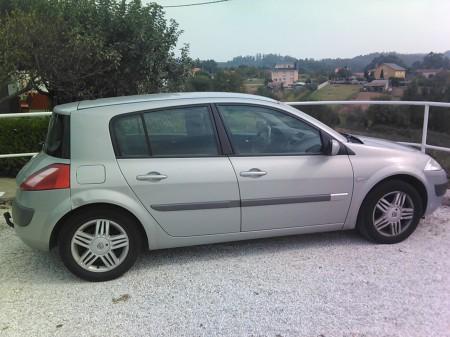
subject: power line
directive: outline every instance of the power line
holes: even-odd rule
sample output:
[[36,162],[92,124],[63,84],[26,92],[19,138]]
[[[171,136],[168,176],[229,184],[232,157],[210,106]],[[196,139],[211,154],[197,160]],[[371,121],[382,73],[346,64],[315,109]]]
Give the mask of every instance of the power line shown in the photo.
[[164,8],[172,8],[185,7],[196,6],[213,4],[218,3],[227,2],[232,0],[217,0],[215,1],[211,1],[196,3],[185,4],[179,5],[175,5],[161,6]]

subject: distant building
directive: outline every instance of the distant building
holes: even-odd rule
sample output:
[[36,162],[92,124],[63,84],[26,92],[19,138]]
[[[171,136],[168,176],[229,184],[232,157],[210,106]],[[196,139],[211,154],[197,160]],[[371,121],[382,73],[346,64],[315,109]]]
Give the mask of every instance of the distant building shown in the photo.
[[271,73],[272,85],[275,87],[292,87],[294,83],[298,81],[299,77],[298,71],[295,64],[278,64],[272,69]]
[[400,79],[404,80],[406,77],[406,69],[394,63],[384,63],[377,66],[373,73],[376,80],[393,78]]
[[198,74],[197,73],[202,71],[202,69],[198,67],[194,67],[194,69],[193,67],[191,71],[192,75]]
[[23,89],[27,84],[25,80],[11,80],[11,83],[1,88],[0,86],[0,97],[11,96],[11,98],[1,103],[0,104],[0,113],[14,113],[36,111],[49,111],[51,105],[47,89],[44,85],[39,86],[39,90],[31,89],[18,95],[19,91],[22,92]]
[[363,90],[365,91],[372,92],[387,92],[391,90],[389,82],[389,80],[372,80],[374,81],[364,84]]
[[418,75],[422,75],[424,77],[428,79],[433,77],[437,75],[439,73],[444,71],[444,69],[420,69],[416,70],[416,72]]

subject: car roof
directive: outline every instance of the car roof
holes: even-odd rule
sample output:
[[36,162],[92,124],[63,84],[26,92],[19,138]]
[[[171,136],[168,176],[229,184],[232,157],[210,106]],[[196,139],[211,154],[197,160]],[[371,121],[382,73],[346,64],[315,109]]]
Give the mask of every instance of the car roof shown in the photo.
[[227,98],[238,99],[245,99],[257,101],[278,102],[270,98],[255,95],[236,93],[214,92],[187,92],[185,93],[165,93],[141,95],[127,96],[116,97],[82,101],[60,105],[55,107],[55,112],[68,114],[74,111],[106,106],[127,104],[136,103],[156,101],[175,100],[202,99],[210,100]]

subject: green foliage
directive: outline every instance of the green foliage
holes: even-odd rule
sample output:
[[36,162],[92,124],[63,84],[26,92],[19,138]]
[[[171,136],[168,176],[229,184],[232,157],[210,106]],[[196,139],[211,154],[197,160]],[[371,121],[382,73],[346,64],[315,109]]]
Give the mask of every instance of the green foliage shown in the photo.
[[208,74],[202,73],[197,73],[189,79],[187,87],[189,91],[199,92],[203,92],[212,91],[212,80]]
[[278,99],[274,92],[266,87],[267,86],[262,86],[258,88],[256,94],[262,96],[263,96],[274,99]]
[[254,56],[238,56],[229,61],[222,65],[228,68],[236,68],[243,65],[244,66],[255,67],[270,68],[274,67],[278,63],[293,63],[297,61],[297,59],[293,57],[289,56],[283,56],[275,54],[258,54]]
[[344,68],[338,68],[340,69],[336,72],[332,72],[329,76],[329,79],[347,79],[351,77],[352,76],[352,72],[346,67],[342,67]]
[[218,65],[217,62],[211,59],[209,60],[202,60],[198,59],[194,61],[193,62],[193,67],[195,67],[199,68],[204,72],[211,74],[212,74],[216,73],[218,69]]
[[425,69],[450,69],[450,59],[443,54],[430,52],[430,53],[425,56],[422,62],[416,62],[412,65],[416,68]]
[[234,71],[220,71],[214,76],[213,83],[213,87],[215,91],[232,92],[239,92],[243,91],[243,80],[239,73]]
[[[40,118],[18,118],[2,119],[0,122],[0,153],[4,154],[11,153],[20,153],[39,152],[41,149],[41,143],[45,140],[49,119],[48,117],[44,117]],[[30,158],[10,158],[8,159],[0,159],[0,176],[7,176],[14,177],[23,166]]]
[[0,0],[0,50],[4,51],[0,61],[8,66],[6,72],[11,76],[26,74],[34,88],[44,85],[52,97],[57,97],[59,103],[83,99],[155,92],[182,90],[191,68],[187,47],[182,48],[180,57],[176,57],[174,50],[181,32],[176,22],[166,20],[162,7],[154,3],[144,5],[138,0],[129,1],[111,0],[20,0],[16,1]]
[[[450,72],[442,72],[429,79],[419,77],[412,81],[406,90],[403,97],[404,100],[429,101],[446,102],[450,102]],[[450,120],[448,117],[450,112],[447,108],[446,114],[441,112],[445,109],[433,108],[432,107],[429,119],[429,125],[433,130],[447,132],[450,130]],[[416,113],[421,115],[421,111]]]
[[341,121],[340,122],[339,114],[330,107],[328,106],[303,106],[298,109],[317,119],[331,127],[335,127],[339,125]]
[[334,84],[330,84],[319,90],[317,90],[311,93],[307,99],[308,100],[348,100],[352,99],[358,95],[360,91],[360,85]]
[[367,114],[368,126],[387,125],[394,126],[400,128],[408,128],[412,127],[416,128],[420,127],[422,122],[421,117],[421,113],[420,109],[413,108],[400,106],[384,106],[374,105],[369,107]]
[[187,90],[192,91],[209,91],[232,92],[243,92],[243,79],[238,72],[234,71],[226,71],[220,70],[212,77],[208,74],[203,72],[199,72],[190,78],[187,84]]

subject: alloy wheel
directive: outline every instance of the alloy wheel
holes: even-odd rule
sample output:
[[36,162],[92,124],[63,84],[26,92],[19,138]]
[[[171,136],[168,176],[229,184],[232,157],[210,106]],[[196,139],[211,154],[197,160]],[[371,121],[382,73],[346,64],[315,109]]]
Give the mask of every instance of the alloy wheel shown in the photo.
[[377,232],[384,236],[390,237],[397,236],[405,231],[411,224],[414,217],[414,204],[411,198],[407,193],[400,191],[394,191],[384,195],[383,197],[379,199],[374,208],[372,218],[374,226]]
[[127,256],[129,249],[129,239],[125,230],[117,223],[113,221],[105,219],[95,219],[87,222],[80,226],[74,234],[71,241],[71,252],[74,259],[79,266],[91,272],[106,272],[114,269],[122,263]]

